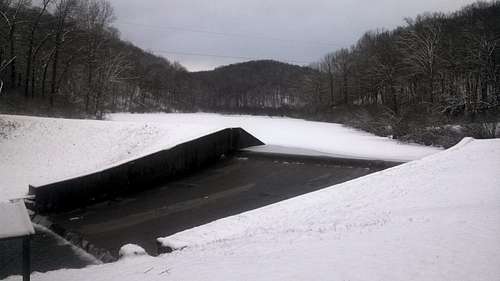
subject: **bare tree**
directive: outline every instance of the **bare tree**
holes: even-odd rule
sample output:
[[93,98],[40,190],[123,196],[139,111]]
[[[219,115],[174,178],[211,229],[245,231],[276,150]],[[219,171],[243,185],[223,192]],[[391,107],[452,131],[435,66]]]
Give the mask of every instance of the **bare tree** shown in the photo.
[[468,90],[465,106],[465,111],[474,114],[478,112],[480,108],[485,108],[497,106],[498,102],[494,94],[498,89],[498,63],[495,59],[495,53],[500,49],[500,34],[493,34],[481,33],[477,31],[470,31],[465,34],[466,42],[466,61],[470,68],[470,74],[468,77]]
[[98,118],[102,118],[104,110],[104,100],[106,93],[109,93],[114,84],[119,83],[125,82],[126,78],[125,72],[130,68],[130,63],[128,62],[127,55],[121,52],[114,54],[112,50],[108,50],[108,55],[103,58],[104,59],[97,70],[99,82],[96,90],[95,105],[95,114]]
[[111,23],[114,19],[113,10],[109,2],[105,0],[85,0],[80,3],[79,10],[79,20],[82,31],[83,29],[86,43],[86,47],[87,83],[87,89],[85,97],[85,111],[88,113],[90,109],[90,99],[96,87],[94,79],[94,74],[95,70],[98,66],[100,58],[98,54],[108,40],[109,36],[109,28]]
[[4,83],[2,77],[2,76],[4,72],[7,68],[15,59],[15,57],[8,60],[2,61],[0,61],[0,96],[2,93],[2,91]]
[[392,104],[392,112],[397,115],[399,114],[399,109],[398,92],[396,88],[399,74],[401,71],[401,67],[400,63],[401,57],[397,49],[396,42],[392,39],[392,35],[388,32],[383,32],[378,34],[378,39],[375,47],[372,64],[372,74],[376,81],[378,81],[378,86],[379,90],[383,91],[382,96],[386,104]]
[[341,81],[341,90],[343,99],[345,104],[348,104],[349,100],[349,77],[351,73],[352,61],[351,62],[352,57],[348,49],[342,48],[334,53],[334,66],[336,71],[340,77]]
[[69,32],[67,24],[67,21],[76,6],[77,0],[57,0],[55,14],[57,21],[55,33],[54,48],[52,63],[52,72],[51,85],[49,99],[50,106],[53,107],[54,103],[54,100],[58,87],[57,79],[60,53],[63,47],[64,42],[68,32]]
[[334,106],[335,102],[334,93],[334,87],[335,73],[334,73],[336,65],[336,58],[334,53],[330,53],[326,55],[325,55],[321,61],[320,62],[319,66],[319,70],[324,73],[327,77],[328,81],[328,85],[330,97],[330,106]]
[[[19,18],[21,11],[29,4],[29,0],[17,0],[16,2],[12,1],[3,1],[2,6],[2,10],[0,10],[0,17],[8,27],[8,31],[6,36],[2,35],[6,40],[9,44],[9,54],[11,58],[15,58],[10,63],[10,83],[12,88],[16,88],[16,77],[17,73],[16,66],[16,42],[15,37],[17,30],[18,24],[22,23]],[[14,12],[9,13],[10,8],[12,8]]]
[[435,99],[434,94],[434,83],[438,70],[439,46],[442,35],[440,21],[436,19],[424,21],[417,17],[417,21],[407,20],[408,26],[409,24],[407,31],[402,34],[400,38],[400,42],[405,59],[405,62],[408,67],[409,72],[415,75],[423,75],[427,81],[427,89],[430,103],[434,103]]
[[[31,28],[29,37],[28,48],[26,55],[26,65],[24,93],[27,98],[29,94],[30,80],[32,69],[32,62],[34,59],[34,54],[33,54],[35,46],[35,34],[39,26],[41,18],[45,13],[50,4],[54,0],[42,0],[41,7],[35,19],[31,23]],[[36,54],[38,52],[35,52],[35,56]]]

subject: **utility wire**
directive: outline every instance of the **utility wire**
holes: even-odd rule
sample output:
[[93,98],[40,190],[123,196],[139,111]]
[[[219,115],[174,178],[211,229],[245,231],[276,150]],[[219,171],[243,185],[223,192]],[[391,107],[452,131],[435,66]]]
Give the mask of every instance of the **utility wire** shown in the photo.
[[220,36],[231,37],[235,37],[255,39],[261,39],[292,43],[296,43],[310,45],[328,46],[331,47],[340,48],[339,45],[327,42],[318,42],[290,39],[263,36],[261,35],[252,35],[241,33],[234,33],[220,32],[201,29],[193,28],[189,28],[174,26],[158,26],[139,23],[123,21],[119,21],[114,24],[123,25],[127,25],[138,26],[156,29],[165,30],[174,30],[187,32],[208,34]]
[[[173,54],[179,55],[194,56],[210,57],[223,58],[239,59],[254,60],[261,60],[264,58],[253,57],[239,56],[223,55],[215,54],[199,53],[183,52],[167,50],[149,50],[154,53]],[[274,58],[274,60],[282,61],[287,62],[291,62],[299,64],[308,64],[312,62],[284,59]],[[272,60],[271,58],[268,59]]]

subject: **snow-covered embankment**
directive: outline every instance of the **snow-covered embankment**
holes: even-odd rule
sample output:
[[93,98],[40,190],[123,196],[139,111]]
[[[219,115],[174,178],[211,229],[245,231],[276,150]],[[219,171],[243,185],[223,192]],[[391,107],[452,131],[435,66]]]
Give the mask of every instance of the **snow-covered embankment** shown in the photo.
[[157,257],[141,256],[120,261],[116,263],[94,266],[79,270],[64,270],[32,275],[35,280],[291,280],[498,280],[500,273],[500,180],[497,175],[500,170],[500,140],[476,140],[468,139],[452,149],[412,162],[338,185],[198,227],[167,237],[163,241],[187,247],[180,251]]

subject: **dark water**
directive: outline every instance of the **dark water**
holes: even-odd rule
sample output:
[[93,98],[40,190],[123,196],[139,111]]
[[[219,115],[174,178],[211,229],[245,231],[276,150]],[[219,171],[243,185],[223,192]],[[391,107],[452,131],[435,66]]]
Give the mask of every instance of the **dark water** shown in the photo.
[[374,167],[340,165],[332,161],[318,161],[302,159],[258,157],[251,154],[241,154],[234,157],[223,160],[213,166],[179,180],[127,197],[99,204],[75,211],[54,215],[50,218],[67,230],[75,231],[97,247],[106,249],[116,256],[120,247],[128,243],[138,244],[147,250],[149,254],[155,255],[157,251],[155,239],[219,219],[263,206],[362,176],[383,169]]
[[[81,268],[94,263],[91,260],[83,258],[76,254],[70,245],[62,242],[56,238],[54,234],[43,229],[36,227],[36,234],[31,241],[31,259],[32,271],[45,272],[62,268]],[[22,275],[22,240],[16,240],[0,241],[0,279],[13,275]]]

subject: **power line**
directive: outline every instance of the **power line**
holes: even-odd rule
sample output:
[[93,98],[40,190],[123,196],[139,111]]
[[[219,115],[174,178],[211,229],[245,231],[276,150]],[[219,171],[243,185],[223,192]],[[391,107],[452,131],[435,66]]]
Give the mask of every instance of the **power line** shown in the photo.
[[[208,57],[225,58],[237,59],[256,60],[262,60],[263,58],[256,57],[236,56],[229,55],[213,54],[201,53],[183,52],[167,50],[149,50],[154,53],[173,54],[179,55],[194,56]],[[312,62],[310,62],[295,60],[286,59],[274,58],[274,60],[277,60],[287,62],[291,62],[299,64],[308,64]]]
[[281,38],[258,35],[253,35],[241,33],[233,33],[213,31],[201,29],[193,28],[188,28],[176,26],[158,26],[132,22],[123,21],[119,21],[115,24],[122,25],[132,25],[139,26],[156,29],[165,30],[165,29],[196,33],[208,34],[227,37],[236,37],[254,39],[261,39],[292,43],[297,43],[311,45],[327,46],[331,47],[340,48],[339,45],[327,42],[317,42],[300,40],[292,39]]

